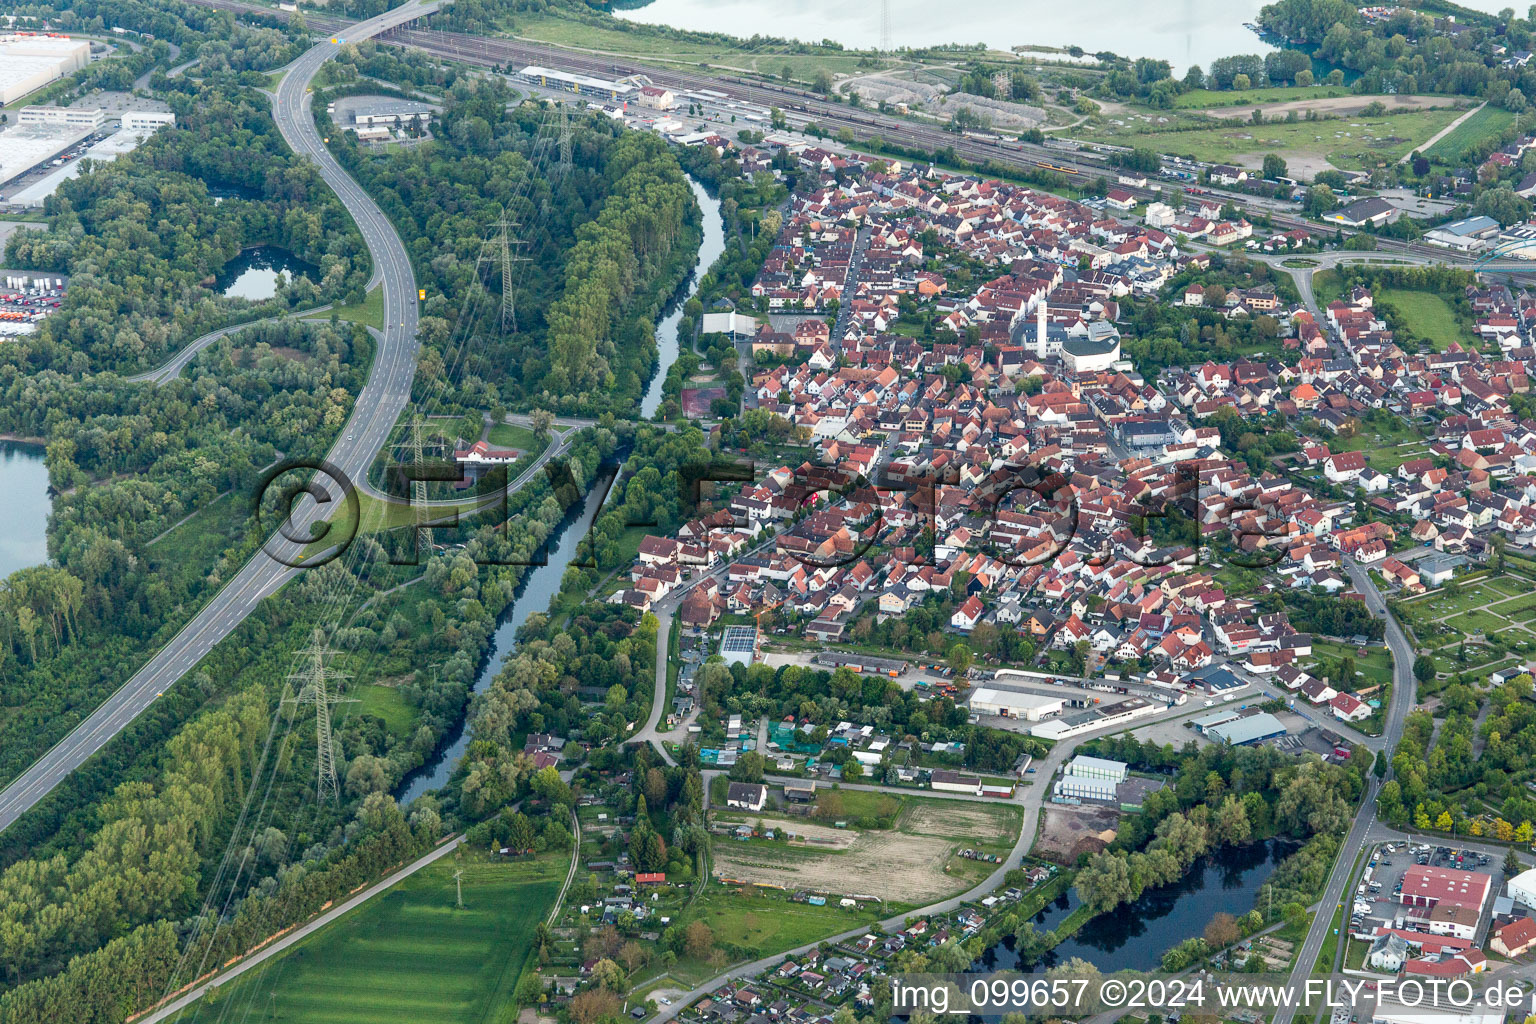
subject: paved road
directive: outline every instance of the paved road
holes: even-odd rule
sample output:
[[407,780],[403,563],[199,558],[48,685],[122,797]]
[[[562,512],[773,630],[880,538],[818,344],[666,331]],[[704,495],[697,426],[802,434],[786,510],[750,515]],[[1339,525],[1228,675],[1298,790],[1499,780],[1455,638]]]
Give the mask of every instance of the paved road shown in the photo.
[[153,1024],[176,1015],[201,999],[211,990],[222,986],[292,946],[363,903],[456,849],[465,839],[458,835],[422,857],[306,924],[296,929],[217,977],[188,991],[171,1002],[139,1019],[134,1024]]
[[282,314],[227,326],[208,333],[190,342],[158,368],[126,378],[131,383],[147,383],[162,384],[178,376],[198,353],[219,339],[256,325],[282,319],[307,317],[322,313],[330,309],[331,305],[327,304],[298,312]]
[[[1377,801],[1381,780],[1371,773],[1361,807],[1340,849],[1310,929],[1303,943],[1290,979],[1292,985],[1298,987],[1305,983],[1326,943],[1332,938],[1332,916],[1351,885],[1356,860],[1367,843],[1386,836],[1386,829],[1377,822]],[[1373,614],[1386,619],[1386,639],[1394,658],[1394,683],[1382,737],[1383,748],[1377,756],[1390,757],[1400,739],[1407,713],[1414,703],[1415,683],[1412,673],[1413,651],[1402,629],[1388,611],[1384,600],[1364,569],[1351,558],[1345,558],[1345,568],[1357,591],[1363,595],[1368,608]],[[1276,1013],[1272,1024],[1290,1024],[1298,1011],[1288,1006]]]
[[[362,480],[375,453],[383,446],[407,402],[416,365],[417,292],[413,273],[404,245],[380,209],[326,151],[309,110],[311,80],[323,63],[340,50],[340,45],[327,39],[293,62],[276,90],[274,118],[286,142],[318,165],[322,178],[337,194],[360,229],[382,283],[386,325],[368,379],[340,436],[329,452],[327,460],[353,480]],[[269,552],[294,561],[306,545],[289,541],[279,532],[168,643],[82,723],[0,793],[0,832],[11,824],[116,735],[235,628],[266,597],[274,593],[299,571],[269,556]],[[436,10],[437,4],[411,2],[341,32],[339,39],[357,41]],[[294,536],[308,536],[310,526],[325,518],[329,507],[307,497],[296,503],[290,528]],[[335,500],[341,495],[334,482],[319,481]]]

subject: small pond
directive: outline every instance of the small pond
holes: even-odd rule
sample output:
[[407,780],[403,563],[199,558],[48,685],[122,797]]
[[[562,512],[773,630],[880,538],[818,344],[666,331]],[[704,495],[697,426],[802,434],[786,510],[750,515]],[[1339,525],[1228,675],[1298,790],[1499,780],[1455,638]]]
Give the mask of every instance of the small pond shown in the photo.
[[259,301],[271,298],[276,294],[279,276],[289,279],[299,274],[319,281],[319,268],[298,258],[290,252],[279,247],[263,245],[244,250],[226,265],[217,276],[215,288],[223,296]]

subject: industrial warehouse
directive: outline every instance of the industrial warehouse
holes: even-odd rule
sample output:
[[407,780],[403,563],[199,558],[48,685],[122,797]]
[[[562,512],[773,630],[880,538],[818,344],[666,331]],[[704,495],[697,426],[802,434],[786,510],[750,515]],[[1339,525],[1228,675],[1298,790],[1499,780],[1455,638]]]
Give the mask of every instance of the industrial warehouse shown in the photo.
[[85,68],[90,60],[90,45],[88,41],[55,34],[12,33],[0,35],[0,104],[8,105],[64,75]]
[[1059,715],[1065,708],[1065,699],[1058,697],[1050,697],[1024,692],[983,687],[979,687],[970,695],[969,704],[972,711],[980,715],[994,715],[1036,722],[1052,715]]

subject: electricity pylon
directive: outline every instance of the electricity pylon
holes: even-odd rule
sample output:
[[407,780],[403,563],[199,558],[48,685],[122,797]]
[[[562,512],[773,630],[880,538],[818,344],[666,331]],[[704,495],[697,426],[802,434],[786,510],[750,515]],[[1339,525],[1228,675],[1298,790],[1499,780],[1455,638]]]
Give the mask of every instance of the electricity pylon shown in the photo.
[[[412,473],[411,502],[414,524],[413,543],[417,545],[418,555],[422,547],[430,555],[432,548],[427,482],[419,468]],[[411,439],[408,445],[413,466],[420,467],[425,465],[424,443],[420,418],[413,418],[411,428]]]
[[[500,263],[502,282],[501,327],[504,332],[516,333],[515,304],[515,291],[512,278],[512,264],[528,261],[528,257],[513,254],[513,247],[528,244],[515,236],[520,224],[509,220],[504,209],[498,221],[498,233],[496,243],[496,254],[493,258]],[[482,262],[489,258],[482,254]]]
[[332,681],[347,678],[347,674],[338,672],[326,664],[329,653],[328,645],[322,641],[320,631],[316,630],[310,645],[303,654],[304,666],[288,678],[301,684],[297,696],[284,699],[284,703],[299,705],[314,705],[316,709],[317,775],[317,801],[324,802],[328,796],[339,799],[339,787],[335,766],[335,753],[331,727],[330,708],[336,704],[356,701],[342,697],[331,691],[328,684]]
[[564,103],[558,103],[559,127],[559,156],[558,173],[563,176],[569,173],[573,165],[572,140],[572,132],[567,109]]

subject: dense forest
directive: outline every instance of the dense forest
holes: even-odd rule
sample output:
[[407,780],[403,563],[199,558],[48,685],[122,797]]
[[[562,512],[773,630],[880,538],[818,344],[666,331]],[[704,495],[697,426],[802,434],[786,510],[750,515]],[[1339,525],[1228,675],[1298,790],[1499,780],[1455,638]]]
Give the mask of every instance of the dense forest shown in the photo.
[[[231,84],[199,86],[171,98],[179,123],[150,137],[136,152],[65,183],[47,203],[48,230],[17,232],[8,240],[6,264],[68,274],[72,281],[63,306],[31,339],[3,357],[30,369],[53,368],[76,376],[91,371],[149,369],[199,335],[233,321],[330,300],[359,300],[371,267],[359,233],[311,164],[294,158],[278,134],[264,99],[251,91]],[[214,275],[244,248],[265,243],[281,246],[321,269],[318,282],[300,276],[265,304],[220,297],[211,287]],[[212,189],[241,190],[217,204]]]
[[[417,380],[418,394],[450,392],[463,408],[534,405],[568,412],[633,414],[656,360],[655,315],[685,277],[698,241],[698,211],[674,154],[659,138],[579,113],[568,114],[573,126],[572,167],[559,173],[558,119],[552,106],[519,102],[502,79],[478,80],[460,77],[445,83],[446,101],[431,141],[381,159],[360,148],[349,133],[331,132],[333,149],[401,228],[428,297],[422,320],[423,353]],[[367,45],[349,50],[325,72],[329,90],[316,98],[317,113],[328,98],[378,88],[355,80],[363,73],[410,85],[423,76],[412,62]],[[499,221],[505,213],[512,239],[515,330],[502,329]]]

